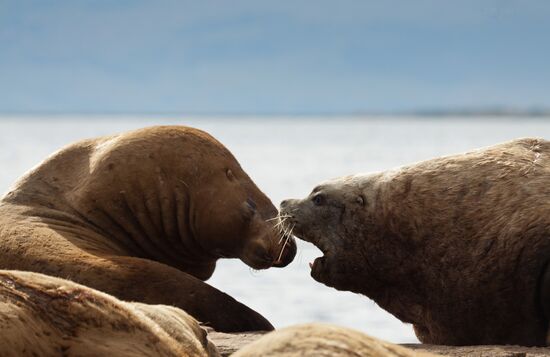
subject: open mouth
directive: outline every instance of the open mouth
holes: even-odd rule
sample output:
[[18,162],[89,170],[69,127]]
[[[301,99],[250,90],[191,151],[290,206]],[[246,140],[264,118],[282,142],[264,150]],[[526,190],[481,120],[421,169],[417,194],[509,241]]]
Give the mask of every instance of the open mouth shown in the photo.
[[312,272],[321,269],[324,265],[326,261],[328,252],[328,250],[322,249],[317,245],[316,246],[322,251],[323,255],[314,259],[313,262],[309,262],[309,266]]
[[324,241],[322,240],[312,239],[302,235],[297,235],[297,239],[298,238],[304,241],[311,243],[317,247],[323,254],[322,256],[316,258],[313,262],[309,262],[309,266],[312,271],[315,271],[322,267],[324,264],[330,251],[328,247]]

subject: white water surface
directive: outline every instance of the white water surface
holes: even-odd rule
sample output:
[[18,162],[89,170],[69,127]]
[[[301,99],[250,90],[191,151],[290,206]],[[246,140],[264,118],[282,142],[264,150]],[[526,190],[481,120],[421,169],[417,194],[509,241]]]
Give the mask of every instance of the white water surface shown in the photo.
[[[229,148],[259,187],[278,205],[282,199],[306,196],[319,181],[354,173],[378,171],[442,155],[458,153],[520,137],[535,136],[550,139],[550,118],[503,118],[480,117],[410,118],[370,117],[365,118],[315,117],[227,117],[192,118],[156,116],[68,116],[0,117],[0,192],[5,192],[16,179],[60,147],[80,139],[119,132],[151,125],[182,124],[200,128],[211,133]],[[417,341],[410,325],[402,323],[364,296],[334,290],[310,279],[308,263],[322,253],[309,243],[299,242],[299,254],[288,268],[254,272],[238,260],[221,260],[209,283],[263,314],[278,328],[302,322],[321,321],[334,323],[358,329],[380,338],[400,343]]]

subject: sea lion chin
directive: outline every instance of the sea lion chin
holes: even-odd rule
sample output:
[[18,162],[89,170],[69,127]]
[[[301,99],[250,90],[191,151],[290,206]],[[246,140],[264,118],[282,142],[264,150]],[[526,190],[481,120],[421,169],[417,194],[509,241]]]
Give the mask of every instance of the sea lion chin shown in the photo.
[[280,207],[281,215],[297,237],[315,244],[324,254],[311,265],[311,274],[314,279],[329,286],[366,295],[402,321],[413,324],[418,337],[423,343],[455,345],[496,344],[545,345],[550,315],[550,239],[550,142],[539,139],[521,139],[463,154],[430,160],[391,171],[342,177],[319,184],[307,198],[284,200]]

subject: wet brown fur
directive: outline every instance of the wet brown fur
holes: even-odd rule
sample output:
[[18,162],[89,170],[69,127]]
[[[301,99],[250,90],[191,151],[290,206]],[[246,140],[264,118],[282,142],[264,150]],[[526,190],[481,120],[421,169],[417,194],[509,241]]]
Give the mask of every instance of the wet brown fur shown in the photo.
[[281,260],[277,261],[282,248],[281,235],[274,226],[277,211],[271,202],[256,186],[225,147],[207,133],[192,128],[177,126],[147,128],[117,135],[81,141],[56,152],[18,181],[0,202],[0,268],[38,272],[71,280],[108,293],[124,300],[177,306],[218,331],[272,330],[271,324],[259,314],[203,282],[211,276],[218,258],[239,258],[252,267],[258,269],[286,265],[294,258],[295,244],[292,240],[285,250]]
[[[520,139],[464,154],[434,159],[392,171],[374,174],[349,176],[321,184],[305,200],[286,200],[281,205],[281,214],[290,214],[289,224],[296,224],[294,231],[296,235],[317,245],[327,255],[315,262],[311,275],[317,280],[335,288],[364,294],[403,321],[413,324],[418,337],[423,343],[460,345],[494,344],[546,345],[550,306],[550,273],[546,273],[550,257],[550,142],[539,139]],[[317,205],[313,202],[315,195],[321,195]]]
[[0,356],[133,356],[219,356],[215,347],[207,338],[206,331],[199,326],[198,322],[182,310],[168,306],[122,302],[108,295],[73,282],[36,273],[0,270]]
[[422,352],[418,352],[377,339],[352,329],[327,324],[315,323],[294,326],[271,332],[254,342],[246,346],[231,356],[236,357],[253,357],[257,356],[268,357],[300,357],[304,356],[313,357],[321,356],[342,357],[354,356],[369,357],[428,357],[437,355]]

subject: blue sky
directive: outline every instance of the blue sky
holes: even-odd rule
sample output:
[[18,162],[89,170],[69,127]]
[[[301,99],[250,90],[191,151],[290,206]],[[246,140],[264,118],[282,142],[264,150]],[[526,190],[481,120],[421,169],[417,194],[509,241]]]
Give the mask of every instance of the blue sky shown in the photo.
[[515,108],[550,107],[550,0],[476,0],[298,1],[162,1],[0,0],[0,112],[71,112],[90,113],[113,112],[244,113],[324,113],[395,112],[434,109],[504,107]]

